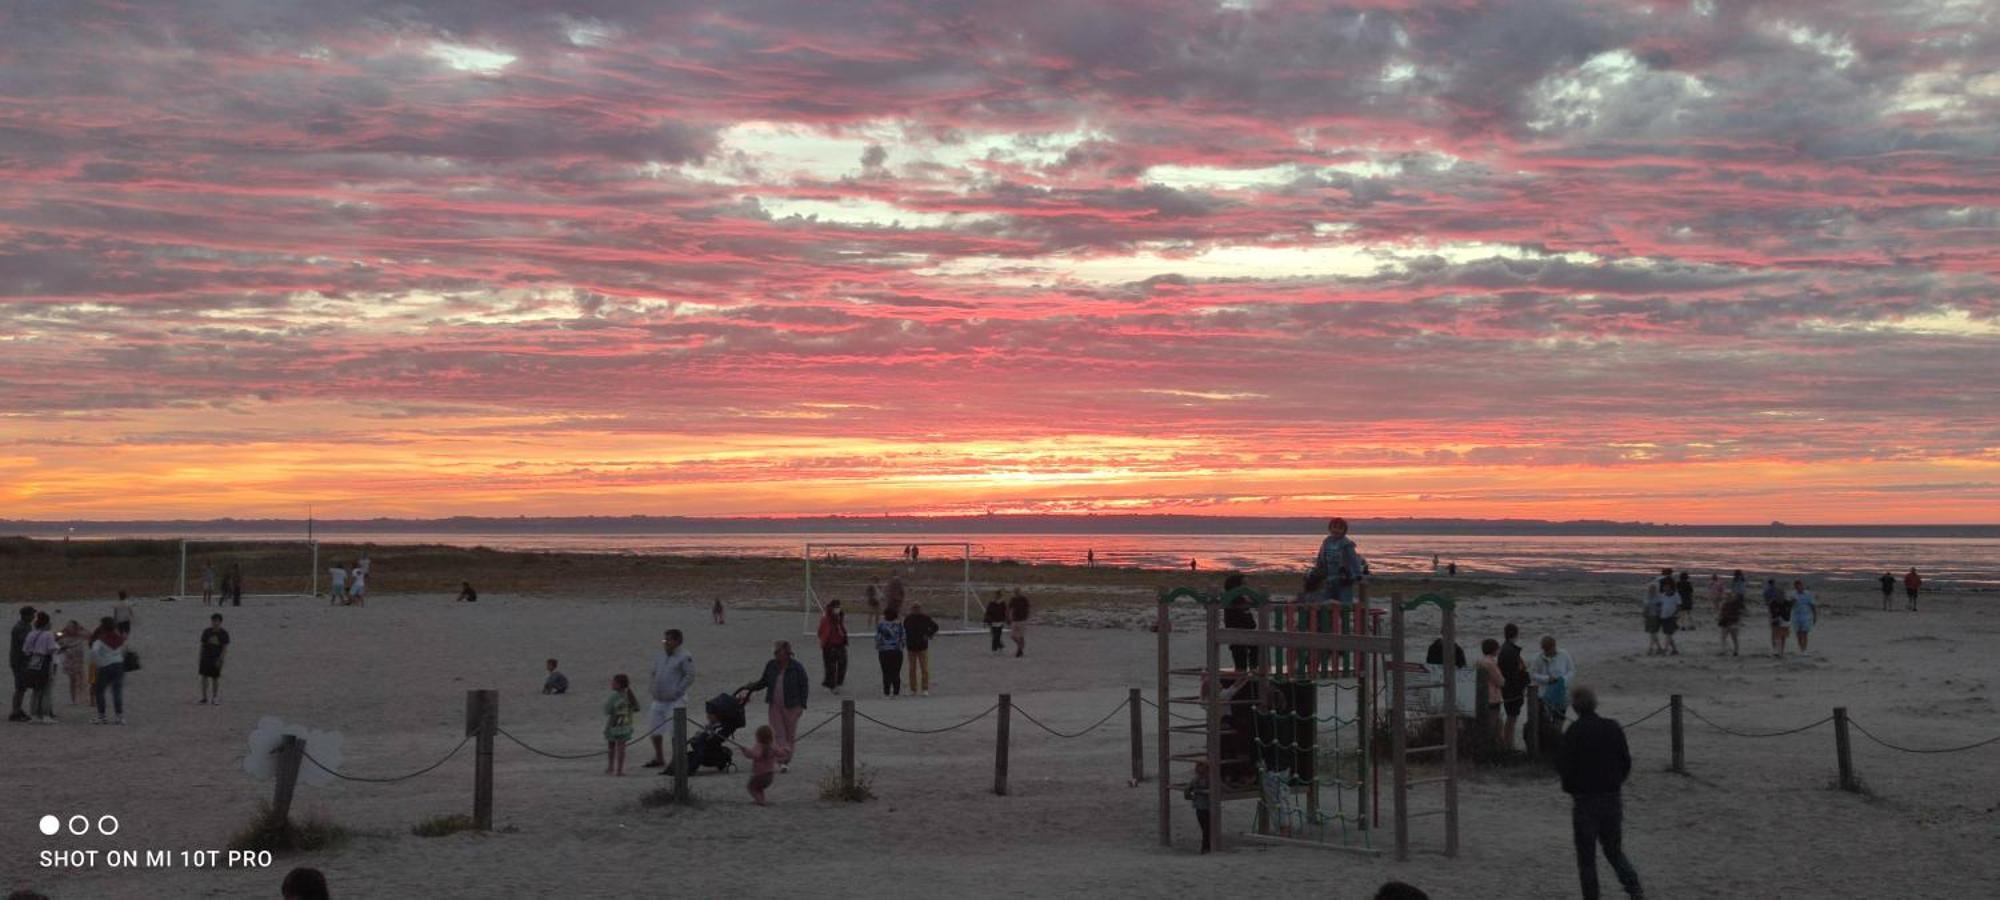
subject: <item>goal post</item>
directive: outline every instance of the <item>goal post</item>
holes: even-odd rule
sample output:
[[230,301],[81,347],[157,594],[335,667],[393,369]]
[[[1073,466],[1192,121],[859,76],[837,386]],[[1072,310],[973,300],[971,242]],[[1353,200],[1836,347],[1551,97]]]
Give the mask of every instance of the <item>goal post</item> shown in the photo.
[[[933,613],[945,613],[943,602],[955,594],[961,606],[961,627],[940,629],[939,635],[984,633],[972,614],[977,602],[971,576],[972,544],[968,542],[809,542],[804,545],[805,587],[802,608],[805,634],[816,633],[817,619],[828,601],[839,598],[849,611],[856,609],[869,578],[905,577],[910,600],[927,604]],[[943,560],[956,563],[957,579],[934,577],[942,574],[938,559],[924,560],[922,550],[945,549],[951,552]],[[916,547],[919,557],[914,561],[903,555],[891,555],[891,551],[904,551]]]
[[[178,569],[174,596],[178,599],[199,598],[203,587],[203,564],[238,564],[241,576],[262,589],[254,591],[243,590],[244,597],[319,597],[320,549],[317,539],[217,539],[183,539],[179,542]],[[218,567],[213,571],[218,592],[227,569]],[[240,571],[242,563],[255,567],[248,574]],[[306,569],[301,574],[295,567],[301,565]]]

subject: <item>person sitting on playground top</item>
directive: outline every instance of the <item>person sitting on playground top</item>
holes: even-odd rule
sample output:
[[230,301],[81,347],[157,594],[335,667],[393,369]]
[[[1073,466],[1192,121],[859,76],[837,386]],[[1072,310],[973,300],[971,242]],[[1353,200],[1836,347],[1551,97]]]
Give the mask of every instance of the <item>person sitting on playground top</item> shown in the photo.
[[1323,540],[1316,558],[1314,569],[1324,573],[1330,598],[1344,605],[1351,605],[1356,600],[1356,586],[1363,580],[1364,564],[1356,549],[1355,543],[1347,537],[1348,523],[1344,518],[1334,517],[1328,523],[1328,537]]
[[[1246,595],[1239,595],[1224,607],[1222,618],[1224,627],[1235,629],[1254,630],[1258,625],[1250,597]],[[1253,645],[1230,645],[1230,651],[1235,668],[1240,672],[1246,672],[1258,665],[1259,648]],[[1231,573],[1223,581],[1224,594],[1245,586],[1245,576],[1241,573]]]

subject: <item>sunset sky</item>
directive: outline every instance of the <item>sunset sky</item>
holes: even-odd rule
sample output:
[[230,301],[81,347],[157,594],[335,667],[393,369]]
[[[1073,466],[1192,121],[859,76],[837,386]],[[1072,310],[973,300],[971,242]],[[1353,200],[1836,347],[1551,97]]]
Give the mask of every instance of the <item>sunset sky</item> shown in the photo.
[[75,2],[0,4],[0,518],[108,519],[316,514],[324,517],[587,514],[730,515],[984,511],[1582,517],[1688,522],[1996,522],[2000,507],[2000,14],[1990,0],[1417,3],[824,0],[769,2]]

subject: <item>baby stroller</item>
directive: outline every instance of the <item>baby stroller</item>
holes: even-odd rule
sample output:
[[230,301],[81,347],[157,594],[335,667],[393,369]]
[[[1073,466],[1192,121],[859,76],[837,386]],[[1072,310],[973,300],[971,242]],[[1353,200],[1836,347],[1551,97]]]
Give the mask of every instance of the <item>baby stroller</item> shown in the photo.
[[733,768],[733,753],[727,741],[747,723],[742,702],[733,694],[719,694],[705,703],[707,723],[689,742],[689,755],[692,762],[692,771],[698,773],[704,766],[725,772]]

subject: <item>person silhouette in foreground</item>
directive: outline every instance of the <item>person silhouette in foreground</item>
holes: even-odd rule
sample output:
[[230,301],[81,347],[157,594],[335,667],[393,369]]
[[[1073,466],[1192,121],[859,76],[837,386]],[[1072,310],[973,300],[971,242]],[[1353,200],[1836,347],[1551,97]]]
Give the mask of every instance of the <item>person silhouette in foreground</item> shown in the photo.
[[1596,856],[1599,845],[1629,897],[1644,897],[1638,874],[1622,851],[1622,785],[1630,774],[1631,758],[1622,727],[1616,721],[1597,716],[1597,698],[1593,689],[1583,685],[1573,690],[1570,700],[1579,717],[1562,736],[1556,760],[1563,790],[1573,797],[1572,826],[1582,896],[1587,900],[1600,898]]

